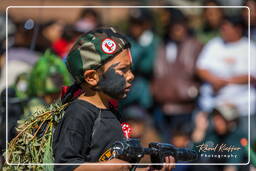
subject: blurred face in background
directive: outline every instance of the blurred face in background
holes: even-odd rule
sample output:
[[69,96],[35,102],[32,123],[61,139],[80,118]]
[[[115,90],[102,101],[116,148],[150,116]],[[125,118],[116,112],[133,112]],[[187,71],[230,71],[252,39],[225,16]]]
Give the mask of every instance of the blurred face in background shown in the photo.
[[144,30],[143,26],[137,23],[136,24],[132,24],[130,28],[130,32],[131,36],[135,39],[138,39],[144,31]]
[[181,134],[179,135],[175,135],[171,140],[171,144],[172,144],[177,147],[180,148],[182,148],[187,147],[190,141],[189,137],[186,135]]
[[171,13],[166,9],[164,8],[162,8],[158,11],[160,12],[160,16],[159,20],[160,20],[162,24],[166,26],[169,22],[171,17]]
[[220,32],[221,34],[222,39],[227,42],[235,42],[241,39],[242,35],[242,28],[240,26],[236,26],[231,23],[227,21],[224,21],[222,25],[221,26]]
[[[221,24],[223,15],[222,14],[222,10],[219,8],[206,8],[204,12],[204,17],[206,22],[210,27],[214,28],[218,28],[220,25]],[[210,2],[208,6],[216,5],[217,4],[211,3]]]
[[187,28],[185,24],[180,23],[176,23],[174,24],[170,27],[169,28],[169,37],[173,40],[179,42],[185,39],[187,35]]
[[217,133],[217,134],[222,135],[226,134],[228,132],[228,128],[227,123],[223,117],[219,114],[215,114],[215,116],[213,118],[213,122],[214,128]]
[[91,24],[92,25],[94,26],[92,27],[96,27],[96,26],[98,22],[97,16],[96,16],[92,14],[89,14],[85,16],[82,18],[83,21]]
[[143,134],[145,129],[145,125],[143,121],[142,121],[131,120],[127,122],[130,124],[132,130],[131,135],[132,138],[141,138]]
[[48,26],[43,30],[43,34],[50,42],[54,42],[59,39],[60,39],[63,33],[64,27],[64,23],[60,22],[59,20],[58,22],[56,22]]
[[100,19],[97,12],[91,9],[87,9],[83,10],[81,15],[77,22],[75,24],[76,29],[81,32],[87,32],[93,29],[99,25],[100,21]]

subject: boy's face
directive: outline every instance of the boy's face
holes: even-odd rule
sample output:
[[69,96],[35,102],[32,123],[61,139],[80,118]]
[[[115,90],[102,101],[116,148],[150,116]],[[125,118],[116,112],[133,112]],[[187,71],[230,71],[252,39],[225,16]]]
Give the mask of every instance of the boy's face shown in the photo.
[[129,92],[131,85],[132,80],[133,82],[134,76],[132,72],[131,73],[132,58],[129,49],[125,49],[118,55],[109,61],[104,65],[104,69],[103,74],[102,74],[98,83],[98,86],[102,92],[114,99],[121,99],[126,97],[128,92]]

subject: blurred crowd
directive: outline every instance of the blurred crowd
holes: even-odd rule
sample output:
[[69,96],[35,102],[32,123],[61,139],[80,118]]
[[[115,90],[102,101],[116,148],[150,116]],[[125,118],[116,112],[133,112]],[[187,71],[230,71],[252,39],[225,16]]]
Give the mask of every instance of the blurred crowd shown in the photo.
[[[178,147],[187,147],[194,148],[199,145],[206,144],[225,144],[229,146],[240,147],[242,149],[231,153],[240,157],[207,157],[201,156],[196,163],[247,163],[248,159],[247,155],[249,149],[253,154],[256,150],[256,69],[255,65],[256,51],[256,0],[249,0],[243,3],[251,8],[249,28],[248,25],[248,9],[243,7],[230,15],[227,9],[221,8],[203,8],[202,13],[197,17],[200,23],[195,26],[191,17],[178,8],[163,8],[155,9],[145,8],[129,10],[129,16],[124,20],[106,25],[113,26],[125,33],[132,44],[131,50],[133,61],[132,69],[135,75],[133,86],[126,99],[120,101],[119,106],[121,113],[132,127],[132,137],[141,138],[142,145],[146,147],[149,142],[164,142],[173,144]],[[61,88],[65,85],[71,85],[72,81],[65,67],[65,59],[75,40],[82,34],[97,27],[106,26],[100,14],[94,9],[90,8],[81,10],[81,14],[72,25],[59,20],[54,20],[43,23],[38,23],[31,19],[18,23],[12,20],[11,15],[8,21],[8,57],[6,59],[5,34],[0,33],[1,48],[0,53],[0,92],[0,127],[1,136],[0,141],[1,155],[5,148],[5,113],[8,109],[8,140],[16,135],[15,128],[18,120],[28,117],[34,112],[42,110],[55,101],[61,96]],[[253,169],[256,161],[251,161],[252,165],[242,166],[221,166],[217,165],[205,166],[176,166],[175,171],[188,171],[209,169],[207,171],[236,171]],[[221,6],[216,0],[207,0],[201,5],[208,6]],[[8,83],[6,88],[6,72],[8,68]],[[0,19],[1,26],[5,22],[3,15]],[[221,155],[227,155],[231,152],[223,151]],[[248,115],[252,121],[249,129]],[[148,162],[150,158],[143,158],[143,162]],[[6,101],[6,92],[8,92],[8,101]],[[247,147],[251,142],[251,150]],[[250,128],[250,142],[248,137]]]

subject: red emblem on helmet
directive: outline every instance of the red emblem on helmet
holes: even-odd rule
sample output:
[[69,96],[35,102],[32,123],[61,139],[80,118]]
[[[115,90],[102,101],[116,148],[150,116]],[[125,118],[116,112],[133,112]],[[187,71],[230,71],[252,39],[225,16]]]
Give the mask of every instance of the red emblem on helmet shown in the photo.
[[101,45],[102,51],[108,54],[113,54],[116,50],[117,46],[114,40],[110,39],[111,38],[107,38],[103,40]]

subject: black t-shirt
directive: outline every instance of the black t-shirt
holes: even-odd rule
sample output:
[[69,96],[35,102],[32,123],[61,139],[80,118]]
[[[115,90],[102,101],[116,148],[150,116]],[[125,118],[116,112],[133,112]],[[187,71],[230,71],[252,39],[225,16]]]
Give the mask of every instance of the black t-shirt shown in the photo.
[[[55,161],[55,163],[74,163],[97,162],[100,156],[116,141],[124,138],[118,115],[109,109],[100,109],[93,105],[85,101],[77,99],[78,100],[74,100],[66,110],[63,118],[58,125],[55,131],[53,139],[53,150]],[[70,171],[75,169],[79,165],[55,165],[55,171]]]

